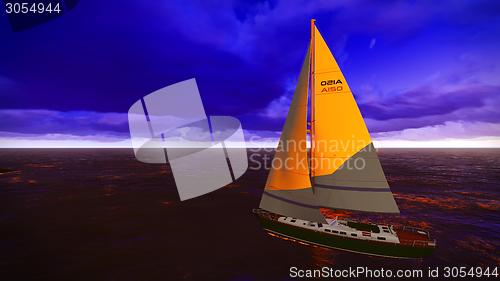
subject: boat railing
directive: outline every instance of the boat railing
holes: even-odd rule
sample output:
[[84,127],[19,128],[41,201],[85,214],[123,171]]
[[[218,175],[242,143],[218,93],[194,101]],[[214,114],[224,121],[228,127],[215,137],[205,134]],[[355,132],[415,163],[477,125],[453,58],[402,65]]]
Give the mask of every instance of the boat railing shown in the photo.
[[429,241],[421,240],[412,240],[400,239],[400,243],[404,245],[409,245],[413,247],[435,247],[436,245],[436,240],[431,240],[433,241],[427,240]]
[[279,218],[279,215],[269,212],[259,208],[256,208],[252,209],[252,211],[253,213],[263,217],[265,217],[269,219],[276,220]]
[[404,226],[400,229],[403,231],[411,232],[416,233],[423,234],[430,238],[429,232],[423,229],[415,227],[408,226]]

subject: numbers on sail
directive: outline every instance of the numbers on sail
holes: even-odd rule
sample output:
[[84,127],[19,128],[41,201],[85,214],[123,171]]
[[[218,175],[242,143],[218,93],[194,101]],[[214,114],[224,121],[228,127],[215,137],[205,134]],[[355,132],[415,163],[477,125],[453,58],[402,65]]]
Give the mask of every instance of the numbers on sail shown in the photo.
[[320,93],[340,92],[343,90],[342,80],[338,79],[334,80],[324,80],[320,82],[320,84],[322,88]]

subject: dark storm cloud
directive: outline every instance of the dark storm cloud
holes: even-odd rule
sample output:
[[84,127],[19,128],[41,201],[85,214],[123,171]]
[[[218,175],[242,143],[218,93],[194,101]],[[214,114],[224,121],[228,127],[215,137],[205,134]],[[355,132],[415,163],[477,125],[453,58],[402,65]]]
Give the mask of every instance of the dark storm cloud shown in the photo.
[[[162,87],[188,78],[197,77],[200,89],[209,97],[205,99],[207,110],[214,109],[232,114],[240,103],[249,108],[262,107],[273,98],[264,92],[280,92],[278,80],[270,80],[267,73],[217,44],[213,45],[210,38],[229,36],[227,30],[206,28],[204,40],[196,40],[186,35],[182,27],[184,23],[173,20],[178,16],[166,7],[156,3],[149,5],[120,4],[117,13],[107,13],[101,2],[85,1],[72,13],[46,24],[24,32],[14,33],[4,29],[2,33],[10,44],[2,44],[0,75],[16,82],[16,86],[1,91],[3,108],[38,108],[60,110],[126,111],[133,102],[142,96]],[[203,36],[203,27],[192,26],[194,32],[198,32],[197,36]],[[89,15],[93,15],[92,20],[83,19]],[[188,22],[198,19],[195,14]],[[164,15],[160,14],[155,10],[164,10]],[[135,15],[125,14],[133,11]]]
[[378,120],[386,120],[400,118],[412,118],[441,115],[448,115],[459,110],[470,112],[467,116],[460,116],[465,119],[469,118],[481,119],[481,121],[500,122],[500,115],[494,114],[488,110],[481,112],[475,112],[476,109],[482,109],[491,104],[500,105],[500,86],[471,85],[465,88],[446,91],[429,88],[421,88],[401,93],[378,102],[374,101],[368,104],[360,104],[360,108],[364,112],[366,117]]

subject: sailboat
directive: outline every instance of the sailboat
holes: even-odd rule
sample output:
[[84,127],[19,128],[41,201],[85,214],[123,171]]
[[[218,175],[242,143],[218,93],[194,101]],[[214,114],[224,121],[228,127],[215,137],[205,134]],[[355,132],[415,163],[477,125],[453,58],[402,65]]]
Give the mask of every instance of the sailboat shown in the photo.
[[[397,227],[393,225],[368,223],[344,218],[325,218],[319,208],[326,208],[338,211],[396,214],[400,212],[389,186],[367,128],[353,95],[342,72],[325,41],[317,29],[314,18],[311,22],[311,39],[273,161],[283,165],[272,165],[258,209],[252,209],[259,219],[262,226],[269,234],[304,243],[370,255],[399,258],[420,258],[430,255],[436,247],[436,241],[431,238],[427,230],[410,227]],[[309,134],[311,148],[307,151],[307,138]]]

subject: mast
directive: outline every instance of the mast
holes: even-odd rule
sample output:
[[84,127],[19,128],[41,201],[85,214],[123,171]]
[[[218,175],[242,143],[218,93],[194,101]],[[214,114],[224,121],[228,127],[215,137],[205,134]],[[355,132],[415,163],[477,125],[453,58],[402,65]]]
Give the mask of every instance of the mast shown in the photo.
[[312,181],[315,174],[314,171],[314,167],[315,163],[313,163],[315,147],[315,90],[315,81],[314,77],[315,75],[314,71],[315,67],[315,19],[311,19],[311,47],[310,53],[311,51],[310,60],[310,92],[311,96],[310,101],[311,101],[310,114],[310,139],[311,143],[310,154],[310,176]]

